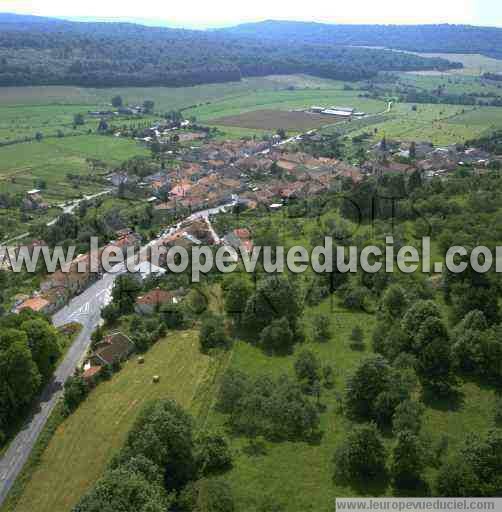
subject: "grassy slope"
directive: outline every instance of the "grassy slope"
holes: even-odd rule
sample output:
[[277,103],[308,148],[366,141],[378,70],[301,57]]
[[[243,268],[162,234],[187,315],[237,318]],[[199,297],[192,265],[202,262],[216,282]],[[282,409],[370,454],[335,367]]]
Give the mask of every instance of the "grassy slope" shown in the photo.
[[[215,361],[200,353],[196,333],[188,331],[168,335],[166,339],[158,342],[145,356],[145,364],[139,365],[134,358],[124,365],[123,369],[109,381],[99,385],[77,411],[60,425],[42,457],[40,464],[34,473],[16,507],[8,510],[47,512],[68,512],[103,472],[110,459],[122,446],[127,434],[141,409],[147,401],[159,398],[173,398],[197,416],[204,409],[205,393],[210,386],[215,369]],[[153,374],[161,377],[159,385],[152,383]]]

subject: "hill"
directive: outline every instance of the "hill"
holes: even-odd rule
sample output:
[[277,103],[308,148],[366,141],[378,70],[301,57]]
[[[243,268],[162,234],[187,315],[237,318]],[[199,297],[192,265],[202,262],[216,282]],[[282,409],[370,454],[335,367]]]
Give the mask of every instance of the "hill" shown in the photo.
[[224,33],[270,41],[296,43],[301,41],[310,44],[343,45],[382,47],[411,51],[437,53],[478,53],[490,57],[502,59],[502,28],[459,25],[336,25],[308,22],[280,21],[269,20],[262,22],[244,24],[220,30]]
[[287,41],[276,41],[273,33],[259,42],[245,33],[241,35],[238,28],[233,31],[199,31],[145,26],[128,23],[83,23],[53,19],[0,14],[0,86],[41,85],[74,85],[103,87],[114,86],[181,86],[217,82],[239,81],[242,77],[300,73],[339,80],[359,80],[371,78],[381,71],[401,71],[443,69],[462,66],[439,58],[428,58],[385,50],[342,46],[328,42],[319,43],[306,37],[293,46]]

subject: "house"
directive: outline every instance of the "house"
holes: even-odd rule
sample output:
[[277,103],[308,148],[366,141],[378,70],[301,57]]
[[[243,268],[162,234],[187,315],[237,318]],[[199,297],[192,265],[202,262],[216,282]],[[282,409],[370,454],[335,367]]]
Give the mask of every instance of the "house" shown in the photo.
[[49,313],[50,305],[49,301],[40,296],[35,296],[25,300],[18,305],[14,308],[14,312],[17,314],[26,309],[30,309],[36,312],[45,313]]
[[40,194],[41,190],[35,189],[27,192],[25,197],[22,202],[22,210],[38,210],[40,209],[45,210],[49,208],[48,203],[44,202],[42,197]]
[[89,358],[84,368],[86,371],[93,367],[99,366],[101,367],[114,364],[126,360],[128,356],[132,353],[135,347],[131,339],[127,336],[120,332],[115,332],[106,336],[101,342],[97,344],[96,349]]
[[129,177],[127,173],[125,172],[115,172],[108,176],[107,177],[106,179],[111,182],[113,186],[118,187],[127,184],[129,181]]
[[137,298],[135,305],[135,310],[137,314],[148,315],[155,313],[163,304],[177,304],[180,300],[178,295],[174,292],[163,290],[157,288]]
[[232,247],[237,250],[243,250],[250,254],[253,248],[253,244],[249,230],[246,228],[238,228],[228,233],[224,236],[223,240],[225,244]]
[[102,370],[102,366],[91,366],[87,370],[86,369],[82,375],[83,380],[88,383],[94,383],[97,377]]

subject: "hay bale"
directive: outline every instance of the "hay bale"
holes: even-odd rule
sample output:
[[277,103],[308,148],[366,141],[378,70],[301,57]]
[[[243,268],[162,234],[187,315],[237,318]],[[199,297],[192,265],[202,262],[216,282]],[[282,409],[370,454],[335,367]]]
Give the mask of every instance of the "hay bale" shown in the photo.
[[153,376],[153,383],[159,383],[160,381],[160,377],[158,375],[154,375],[156,376]]
[[139,358],[138,356],[138,364],[144,364],[145,360],[144,357],[140,356]]

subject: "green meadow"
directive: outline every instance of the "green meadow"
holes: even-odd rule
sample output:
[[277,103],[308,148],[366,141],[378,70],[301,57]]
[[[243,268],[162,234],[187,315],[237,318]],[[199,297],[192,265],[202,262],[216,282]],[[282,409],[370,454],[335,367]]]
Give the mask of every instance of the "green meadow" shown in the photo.
[[79,191],[66,179],[66,174],[85,175],[90,173],[90,167],[86,159],[96,159],[102,161],[111,169],[127,159],[137,155],[145,155],[149,153],[146,148],[131,140],[95,135],[80,135],[61,138],[54,138],[0,147],[0,192],[25,192],[34,187],[35,180],[40,179],[45,181],[47,186],[43,196],[52,201],[59,201],[78,196],[82,193],[104,188],[96,184],[85,186]]
[[[69,512],[84,493],[88,491],[102,474],[114,455],[119,451],[135,420],[145,404],[154,399],[173,398],[202,422],[205,416],[206,404],[212,399],[208,393],[212,390],[214,376],[219,364],[215,359],[200,353],[198,338],[194,331],[174,332],[158,342],[145,356],[145,363],[140,365],[134,357],[125,364],[121,371],[109,381],[101,383],[80,406],[78,410],[60,424],[36,466],[31,468],[30,473],[24,475],[22,487],[18,487],[1,509],[6,511]],[[161,378],[158,384],[152,382],[154,374]]]

